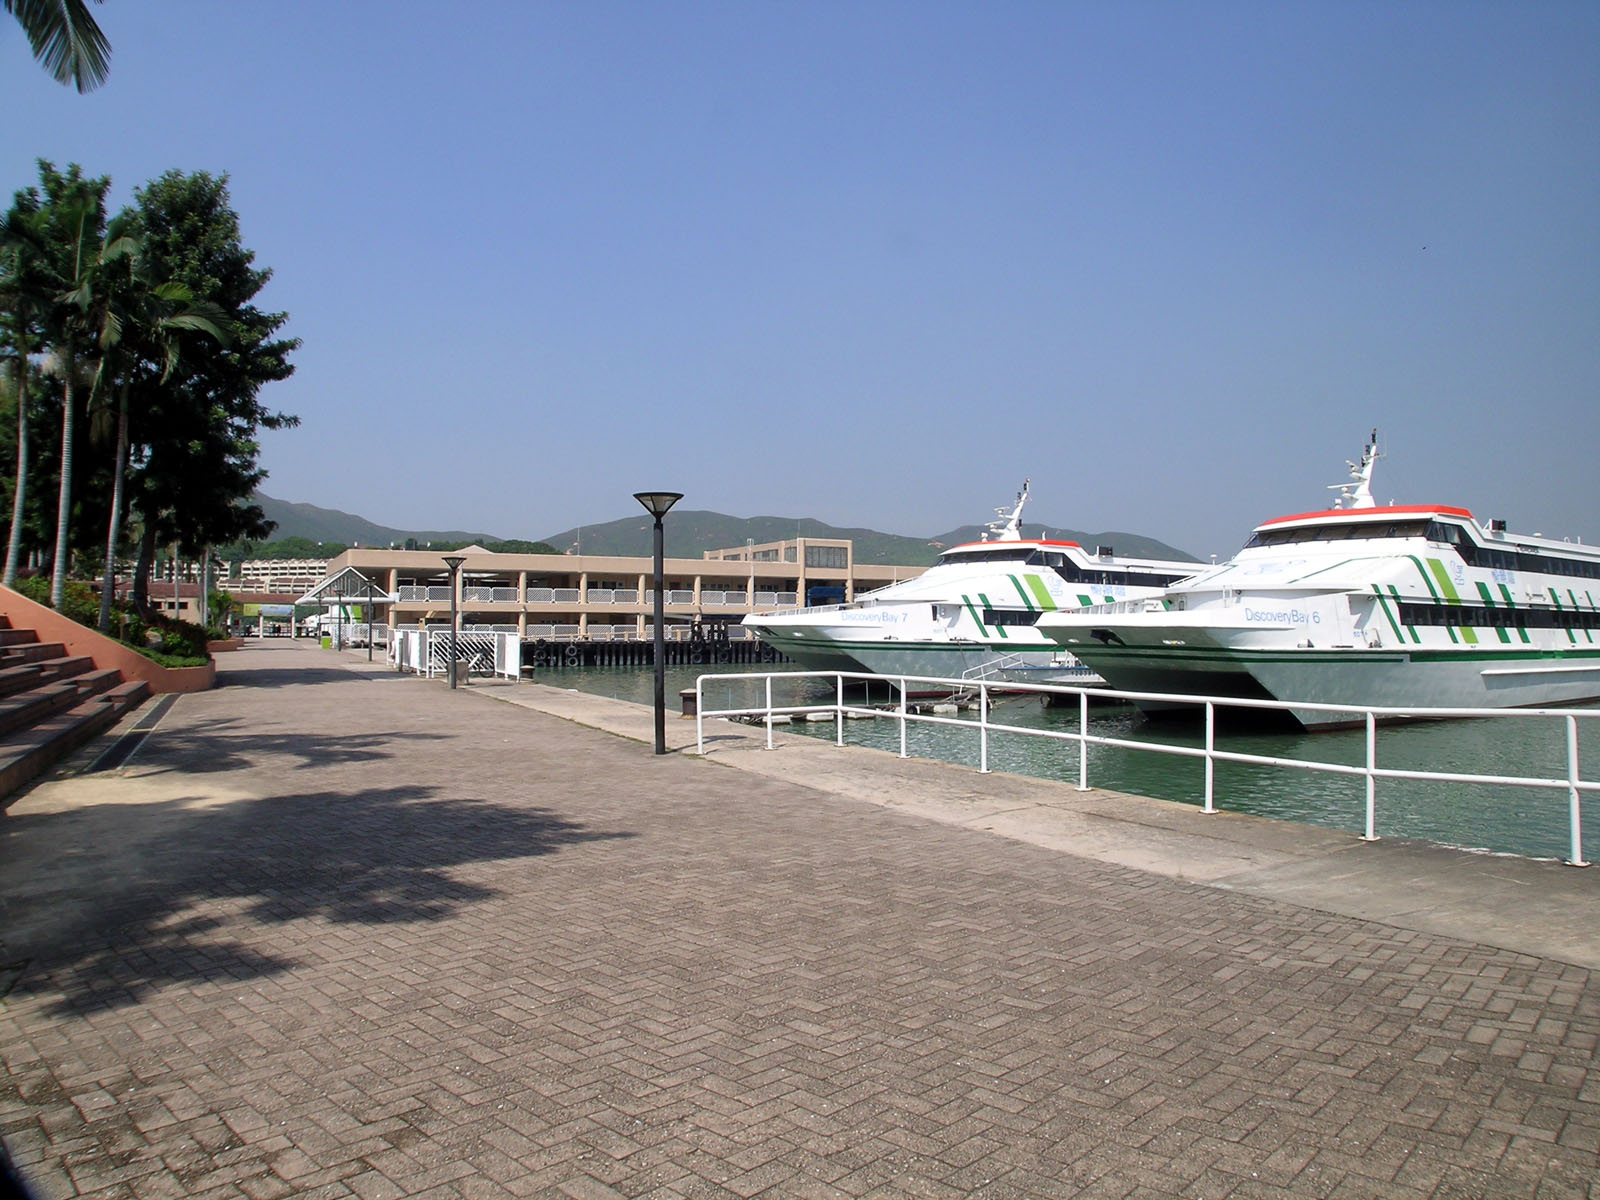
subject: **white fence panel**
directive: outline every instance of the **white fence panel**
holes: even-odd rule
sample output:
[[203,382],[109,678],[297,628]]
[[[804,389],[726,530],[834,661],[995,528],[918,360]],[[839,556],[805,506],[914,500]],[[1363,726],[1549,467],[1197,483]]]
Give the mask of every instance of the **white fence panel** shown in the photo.
[[493,667],[495,676],[517,680],[521,679],[521,642],[519,637],[514,632],[496,634],[494,640]]

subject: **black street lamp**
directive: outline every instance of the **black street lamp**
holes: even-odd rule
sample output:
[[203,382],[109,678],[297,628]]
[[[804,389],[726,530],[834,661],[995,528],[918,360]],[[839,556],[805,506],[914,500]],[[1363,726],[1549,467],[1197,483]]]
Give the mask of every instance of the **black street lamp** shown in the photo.
[[445,555],[442,560],[449,571],[451,626],[449,672],[450,688],[454,690],[457,686],[458,656],[458,639],[457,582],[459,569],[466,559],[463,555]]
[[664,605],[663,584],[663,555],[664,543],[663,518],[675,503],[682,498],[682,494],[670,492],[640,492],[633,495],[654,518],[653,570],[654,624],[653,640],[655,751],[657,755],[666,755],[664,674],[665,670]]

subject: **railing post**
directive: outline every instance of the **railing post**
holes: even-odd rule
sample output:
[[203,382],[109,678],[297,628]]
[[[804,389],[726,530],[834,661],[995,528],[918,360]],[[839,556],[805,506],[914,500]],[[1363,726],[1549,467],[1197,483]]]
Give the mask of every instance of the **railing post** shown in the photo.
[[1079,763],[1079,774],[1078,791],[1089,791],[1087,765],[1087,756],[1088,744],[1087,740],[1089,700],[1087,690],[1080,690]]
[[704,707],[702,690],[703,682],[703,677],[697,677],[695,688],[696,730],[697,740],[697,754],[703,756],[704,752],[703,737],[703,711]]
[[1205,707],[1205,757],[1204,780],[1204,802],[1202,813],[1215,814],[1214,785],[1215,762],[1213,757],[1215,737],[1215,704],[1208,700]]
[[766,750],[774,750],[773,735],[773,706],[772,702],[773,676],[768,674],[765,681],[765,689],[766,711],[765,717],[766,731]]
[[1565,718],[1567,729],[1567,739],[1571,852],[1568,865],[1583,867],[1590,865],[1583,857],[1581,815],[1580,768],[1576,717],[1569,715]]
[[989,773],[988,756],[988,719],[987,686],[985,682],[979,681],[979,694],[980,716],[979,720],[980,732],[980,773]]
[[1379,840],[1375,830],[1376,806],[1376,720],[1374,712],[1368,711],[1365,715],[1366,755],[1365,785],[1366,799],[1366,816],[1364,840],[1369,842]]
[[844,725],[844,677],[841,671],[836,677],[836,746],[842,747],[844,743],[843,729]]
[[905,760],[908,756],[907,729],[907,693],[905,677],[900,677],[899,682],[899,705],[898,712],[900,743],[900,758]]

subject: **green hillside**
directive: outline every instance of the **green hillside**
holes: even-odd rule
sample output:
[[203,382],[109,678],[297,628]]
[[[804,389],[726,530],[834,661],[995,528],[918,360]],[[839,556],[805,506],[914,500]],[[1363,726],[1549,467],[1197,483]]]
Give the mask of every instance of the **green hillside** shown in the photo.
[[[799,537],[846,538],[854,540],[856,562],[889,565],[929,565],[946,546],[980,540],[981,526],[966,526],[928,539],[882,533],[868,529],[835,527],[812,519],[776,517],[737,518],[709,511],[673,511],[666,524],[666,551],[669,557],[699,557],[704,551],[741,546],[747,539],[757,544]],[[541,539],[562,550],[580,550],[586,554],[640,556],[652,553],[652,521],[645,516],[560,532]],[[1078,542],[1092,551],[1096,545],[1112,545],[1120,555],[1194,561],[1193,556],[1148,537],[1119,532],[1091,533],[1028,523],[1025,532],[1036,537],[1044,527],[1052,539]]]
[[308,504],[283,501],[257,493],[253,499],[277,526],[268,543],[293,538],[302,538],[313,542],[382,547],[401,545],[409,538],[422,542],[452,542],[461,544],[504,540],[489,534],[460,531],[412,531],[382,526],[356,515]]
[[[888,534],[869,529],[836,527],[808,518],[765,516],[741,518],[708,511],[674,510],[666,522],[666,554],[671,557],[699,558],[704,551],[804,537],[853,539],[858,563],[918,566],[931,564],[944,547],[980,539],[983,527],[972,524],[928,538]],[[504,538],[482,532],[409,530],[382,526],[352,514],[258,495],[256,500],[278,527],[270,541],[255,552],[268,554],[271,544],[297,538],[341,547],[404,545],[406,541],[451,545],[500,543]],[[538,539],[559,550],[614,556],[647,556],[652,553],[652,521],[643,511],[637,516],[569,529]],[[1194,561],[1193,556],[1148,537],[1117,531],[1093,533],[1027,522],[1024,529],[1030,537],[1045,531],[1055,540],[1076,541],[1092,551],[1096,545],[1112,545],[1120,555]]]

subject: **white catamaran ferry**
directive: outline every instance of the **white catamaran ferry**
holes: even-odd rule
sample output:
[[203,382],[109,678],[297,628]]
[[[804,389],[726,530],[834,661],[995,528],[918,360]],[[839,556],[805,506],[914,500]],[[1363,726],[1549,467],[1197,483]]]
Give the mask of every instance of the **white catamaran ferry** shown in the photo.
[[1099,682],[1074,656],[1041,634],[1036,625],[1045,614],[1094,604],[1159,595],[1164,588],[1199,568],[1198,563],[1118,557],[1107,547],[1092,555],[1075,542],[1023,538],[1020,518],[1028,497],[1027,481],[1012,507],[995,509],[998,520],[989,522],[984,540],[950,548],[923,575],[867,594],[846,604],[752,614],[742,622],[761,639],[804,668],[1014,682]]
[[[1371,478],[1378,452],[1376,431],[1332,509],[1266,521],[1236,556],[1169,588],[1157,599],[1045,616],[1038,628],[1077,655],[1116,689],[1384,707],[1520,707],[1564,704],[1600,698],[1600,547],[1508,532],[1500,520],[1485,528],[1464,508],[1437,506],[1378,507],[1372,499]],[[1295,709],[1295,718],[1308,727],[1352,723],[1352,715]]]

